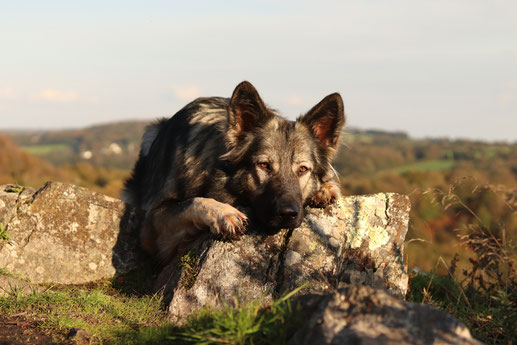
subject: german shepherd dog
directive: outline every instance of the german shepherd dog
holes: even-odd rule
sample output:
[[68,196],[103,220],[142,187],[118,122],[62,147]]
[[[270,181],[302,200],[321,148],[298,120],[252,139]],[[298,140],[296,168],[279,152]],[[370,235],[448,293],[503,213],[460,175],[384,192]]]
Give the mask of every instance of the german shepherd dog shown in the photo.
[[196,99],[169,119],[160,120],[147,128],[143,136],[140,154],[130,178],[126,181],[123,196],[124,201],[145,211],[145,219],[140,238],[143,249],[162,260],[167,260],[188,241],[205,229],[225,239],[237,238],[246,231],[248,217],[266,233],[274,233],[283,228],[296,228],[302,223],[305,205],[323,207],[333,202],[340,194],[336,175],[331,165],[345,121],[343,102],[340,95],[335,93],[326,97],[306,114],[293,121],[286,120],[265,105],[253,85],[245,81],[236,87],[230,99],[217,97]]

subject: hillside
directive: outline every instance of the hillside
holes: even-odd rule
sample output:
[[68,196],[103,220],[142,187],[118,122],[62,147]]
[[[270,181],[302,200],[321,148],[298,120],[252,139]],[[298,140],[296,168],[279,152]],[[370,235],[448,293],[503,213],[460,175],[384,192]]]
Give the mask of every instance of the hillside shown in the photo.
[[64,175],[56,168],[49,163],[42,160],[30,154],[16,146],[14,142],[9,138],[4,136],[0,136],[0,184],[14,183],[23,184],[40,184],[50,179],[57,179],[64,178]]
[[94,166],[111,167],[126,169],[130,169],[138,155],[140,140],[145,127],[150,121],[125,121],[92,126],[82,129],[39,131],[4,131],[4,134],[10,136],[16,144],[25,150],[46,160],[55,165],[72,164],[83,161],[87,161]]
[[123,184],[124,179],[129,175],[129,171],[115,168],[106,168],[99,166],[93,166],[89,162],[72,159],[66,164],[57,166],[48,161],[44,161],[45,155],[38,157],[17,146],[10,138],[0,134],[0,185],[11,183],[39,188],[47,181],[52,180],[67,182],[92,189],[99,192],[116,197],[118,197]]

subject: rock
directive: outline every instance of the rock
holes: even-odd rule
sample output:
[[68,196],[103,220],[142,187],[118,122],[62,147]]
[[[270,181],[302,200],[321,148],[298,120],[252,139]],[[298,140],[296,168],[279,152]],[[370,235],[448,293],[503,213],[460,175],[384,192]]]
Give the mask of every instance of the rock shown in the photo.
[[390,295],[384,291],[366,286],[350,285],[326,296],[304,296],[299,300],[306,303],[307,319],[290,341],[290,345],[372,344],[402,345],[417,344],[462,344],[476,345],[481,343],[473,338],[466,326],[446,313],[428,305],[405,302]]
[[[375,287],[388,289],[394,295],[402,297],[407,293],[408,279],[403,255],[404,241],[408,228],[410,204],[408,197],[398,194],[389,193],[364,196],[352,196],[341,199],[333,206],[323,209],[310,209],[303,225],[292,233],[287,248],[283,284],[281,290],[292,290],[306,281],[319,281],[318,288],[323,290],[329,282],[334,286],[344,283],[364,284]],[[323,281],[317,277],[322,275],[326,277]]]
[[325,209],[307,209],[308,214],[301,226],[293,230],[283,230],[272,236],[261,235],[252,229],[238,241],[224,242],[211,239],[200,239],[192,244],[190,256],[195,258],[195,264],[183,265],[179,256],[163,270],[158,279],[156,289],[164,291],[166,301],[170,301],[169,310],[172,320],[179,321],[201,307],[219,308],[224,305],[235,305],[236,301],[243,302],[262,297],[265,302],[307,283],[307,290],[325,291],[329,286],[337,287],[345,283],[365,284],[376,287],[388,289],[393,295],[404,296],[407,290],[408,277],[406,273],[403,256],[403,244],[407,229],[410,205],[407,197],[396,194],[377,194],[366,196],[354,196],[341,199],[335,204]]
[[193,270],[185,269],[179,259],[175,260],[162,271],[157,280],[156,289],[164,291],[165,301],[169,303],[169,312],[173,321],[181,322],[189,315],[202,307],[219,307],[223,305],[236,305],[239,300],[243,302],[263,297],[269,302],[272,296],[271,292],[275,290],[276,275],[279,270],[280,256],[282,252],[281,248],[287,233],[286,230],[269,237],[256,234],[243,236],[238,242],[223,242],[210,239],[204,241],[200,240],[194,247],[196,260]]
[[17,210],[18,205],[22,204],[23,202],[32,197],[35,191],[32,187],[22,187],[14,185],[2,185],[0,188],[0,225],[6,226],[15,215]]
[[36,291],[41,291],[41,288],[25,281],[8,276],[4,275],[0,275],[0,297],[6,297],[11,295],[15,295],[19,296],[21,295],[26,296],[24,295],[29,295]]
[[56,182],[48,182],[38,191],[28,188],[20,192],[13,192],[12,186],[0,186],[0,221],[8,233],[9,241],[0,241],[0,268],[6,267],[9,272],[35,283],[47,282],[67,284],[88,282],[111,277],[117,273],[125,273],[139,265],[141,253],[138,246],[136,234],[140,218],[135,210],[125,205],[122,201],[87,190],[73,185]]
[[70,329],[66,337],[68,339],[72,340],[74,344],[81,345],[86,345],[90,344],[90,341],[92,337],[92,334],[88,331],[83,329],[77,328],[76,329],[75,327]]

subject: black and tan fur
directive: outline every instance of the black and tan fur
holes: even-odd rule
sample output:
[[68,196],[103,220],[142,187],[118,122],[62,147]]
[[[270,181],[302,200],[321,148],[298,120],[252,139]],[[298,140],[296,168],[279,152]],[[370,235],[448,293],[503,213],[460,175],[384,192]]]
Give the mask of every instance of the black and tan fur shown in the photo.
[[[182,243],[205,229],[224,238],[235,238],[244,233],[249,219],[268,232],[299,226],[304,216],[304,205],[324,206],[334,201],[340,192],[331,165],[345,121],[342,98],[337,93],[329,95],[307,113],[294,121],[287,121],[265,106],[254,87],[249,82],[243,82],[236,87],[231,98],[199,98],[186,106],[169,119],[161,120],[147,128],[144,135],[140,154],[131,178],[126,181],[123,200],[146,211],[145,223],[141,233],[141,242],[144,249],[164,260],[168,259]],[[236,208],[252,210],[247,215]]]

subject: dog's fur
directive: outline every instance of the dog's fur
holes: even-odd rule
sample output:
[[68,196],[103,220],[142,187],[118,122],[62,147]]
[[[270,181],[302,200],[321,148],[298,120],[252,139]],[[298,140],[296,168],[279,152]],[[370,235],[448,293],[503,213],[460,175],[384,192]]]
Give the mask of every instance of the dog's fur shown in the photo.
[[[284,228],[294,228],[299,226],[304,216],[304,206],[308,204],[321,207],[332,202],[340,195],[335,173],[331,165],[345,121],[343,103],[339,93],[331,94],[294,122],[285,120],[266,106],[253,86],[248,82],[243,82],[236,87],[231,98],[200,98],[187,105],[171,118],[158,121],[147,128],[143,137],[140,155],[130,179],[126,181],[123,199],[128,203],[145,210],[146,216],[141,234],[143,249],[165,261],[185,242],[205,228],[224,238],[234,238],[244,233],[249,217],[268,233]],[[247,216],[235,207],[252,210]]]

